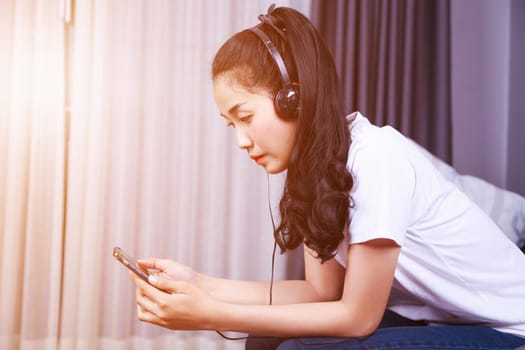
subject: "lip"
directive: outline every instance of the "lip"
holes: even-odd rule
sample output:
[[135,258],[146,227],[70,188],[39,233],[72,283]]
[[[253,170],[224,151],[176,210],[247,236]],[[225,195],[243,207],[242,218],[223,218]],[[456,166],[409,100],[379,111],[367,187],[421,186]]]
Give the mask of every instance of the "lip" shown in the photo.
[[265,156],[264,154],[260,155],[250,155],[250,159],[251,158],[258,164],[260,163]]

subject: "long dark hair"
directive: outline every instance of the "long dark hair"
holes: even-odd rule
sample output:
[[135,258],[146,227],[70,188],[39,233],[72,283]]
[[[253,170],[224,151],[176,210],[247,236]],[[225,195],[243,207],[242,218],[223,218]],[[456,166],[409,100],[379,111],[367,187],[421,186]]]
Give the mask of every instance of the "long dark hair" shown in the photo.
[[[348,224],[351,199],[349,193],[353,185],[353,179],[346,166],[349,148],[351,141],[339,91],[339,84],[332,56],[314,26],[305,16],[290,8],[280,7],[272,11],[270,15],[275,25],[286,33],[284,37],[268,24],[262,24],[261,28],[273,42],[283,58],[292,81],[299,83],[300,95],[300,110],[297,117],[297,140],[288,166],[284,192],[280,202],[281,222],[273,234],[282,251],[295,248],[302,243],[315,251],[323,262],[333,257],[334,253],[344,234],[344,226]],[[231,80],[252,91],[267,91],[275,95],[281,87],[280,73],[275,62],[260,39],[248,29],[236,34],[224,43],[215,56],[212,66],[213,80],[225,73]]]

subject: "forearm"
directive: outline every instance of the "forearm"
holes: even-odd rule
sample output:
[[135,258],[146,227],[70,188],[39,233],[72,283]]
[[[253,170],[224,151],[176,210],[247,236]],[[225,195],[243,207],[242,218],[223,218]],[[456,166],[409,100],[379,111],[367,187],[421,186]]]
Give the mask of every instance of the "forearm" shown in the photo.
[[340,300],[332,302],[327,302],[283,305],[222,305],[219,310],[215,310],[215,316],[213,323],[215,329],[225,331],[234,331],[253,334],[284,337],[329,336],[356,337],[367,336],[375,330],[377,324],[371,322],[369,317],[358,317],[358,312],[354,312]]
[[[395,269],[400,248],[389,241],[376,240],[363,244],[350,246],[344,278],[344,290],[339,294],[337,288],[327,292],[317,294],[326,296],[318,299],[333,300],[337,301],[314,302],[302,301],[294,304],[278,305],[250,305],[228,304],[219,302],[213,306],[214,312],[208,315],[212,327],[219,330],[227,330],[283,337],[306,336],[327,336],[360,337],[369,335],[377,328],[385,309],[391,289]],[[338,285],[337,280],[322,278],[324,275],[339,275],[336,265],[329,261],[321,266],[324,270],[323,276],[316,271],[310,270],[310,277],[320,281],[317,285],[320,291],[325,284]],[[315,288],[311,287],[294,289],[287,287],[279,290],[284,290],[286,295],[299,295],[298,299],[308,299],[309,292],[315,294]],[[290,293],[293,289],[297,294]]]
[[[317,278],[315,285],[307,281],[279,281],[274,285],[274,305],[267,305],[268,299],[269,284],[265,282],[250,282],[221,279],[193,273],[190,278],[180,279],[159,276],[150,280],[151,285],[134,275],[132,276],[137,288],[138,315],[140,320],[171,329],[184,330],[218,330],[235,331],[265,335],[290,337],[297,336],[330,336],[359,337],[371,334],[376,328],[380,321],[387,303],[392,284],[394,272],[400,248],[374,241],[366,244],[350,246],[347,262],[348,267],[344,277],[344,290],[340,293],[337,279],[323,278],[315,271],[310,270],[310,278]],[[334,269],[336,265],[329,262],[322,265],[324,275],[339,274]]]
[[[198,274],[194,280],[195,284],[217,299],[228,303],[239,304],[268,305],[270,296],[270,283],[259,281],[248,281],[232,280],[212,277]],[[289,280],[285,281],[275,281],[272,290],[272,305],[312,302],[320,301],[319,297],[308,281],[300,280]]]

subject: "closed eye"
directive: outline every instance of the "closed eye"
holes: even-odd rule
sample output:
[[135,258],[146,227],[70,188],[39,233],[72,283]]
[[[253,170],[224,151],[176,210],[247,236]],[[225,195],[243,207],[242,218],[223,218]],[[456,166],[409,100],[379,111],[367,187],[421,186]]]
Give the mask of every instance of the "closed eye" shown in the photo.
[[253,114],[251,114],[249,115],[243,116],[238,119],[242,122],[250,122],[252,120],[253,116]]

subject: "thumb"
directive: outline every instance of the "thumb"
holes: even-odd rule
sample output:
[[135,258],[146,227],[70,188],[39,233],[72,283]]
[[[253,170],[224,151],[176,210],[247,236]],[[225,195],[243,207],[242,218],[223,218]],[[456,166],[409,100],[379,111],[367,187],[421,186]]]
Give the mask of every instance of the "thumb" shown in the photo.
[[136,262],[143,267],[149,269],[161,271],[165,271],[167,269],[168,261],[169,260],[163,259],[152,258],[149,258],[145,259],[140,259]]
[[153,274],[148,277],[148,282],[152,285],[161,290],[170,293],[186,293],[189,287],[189,283],[185,281],[179,281],[168,278],[158,274]]

